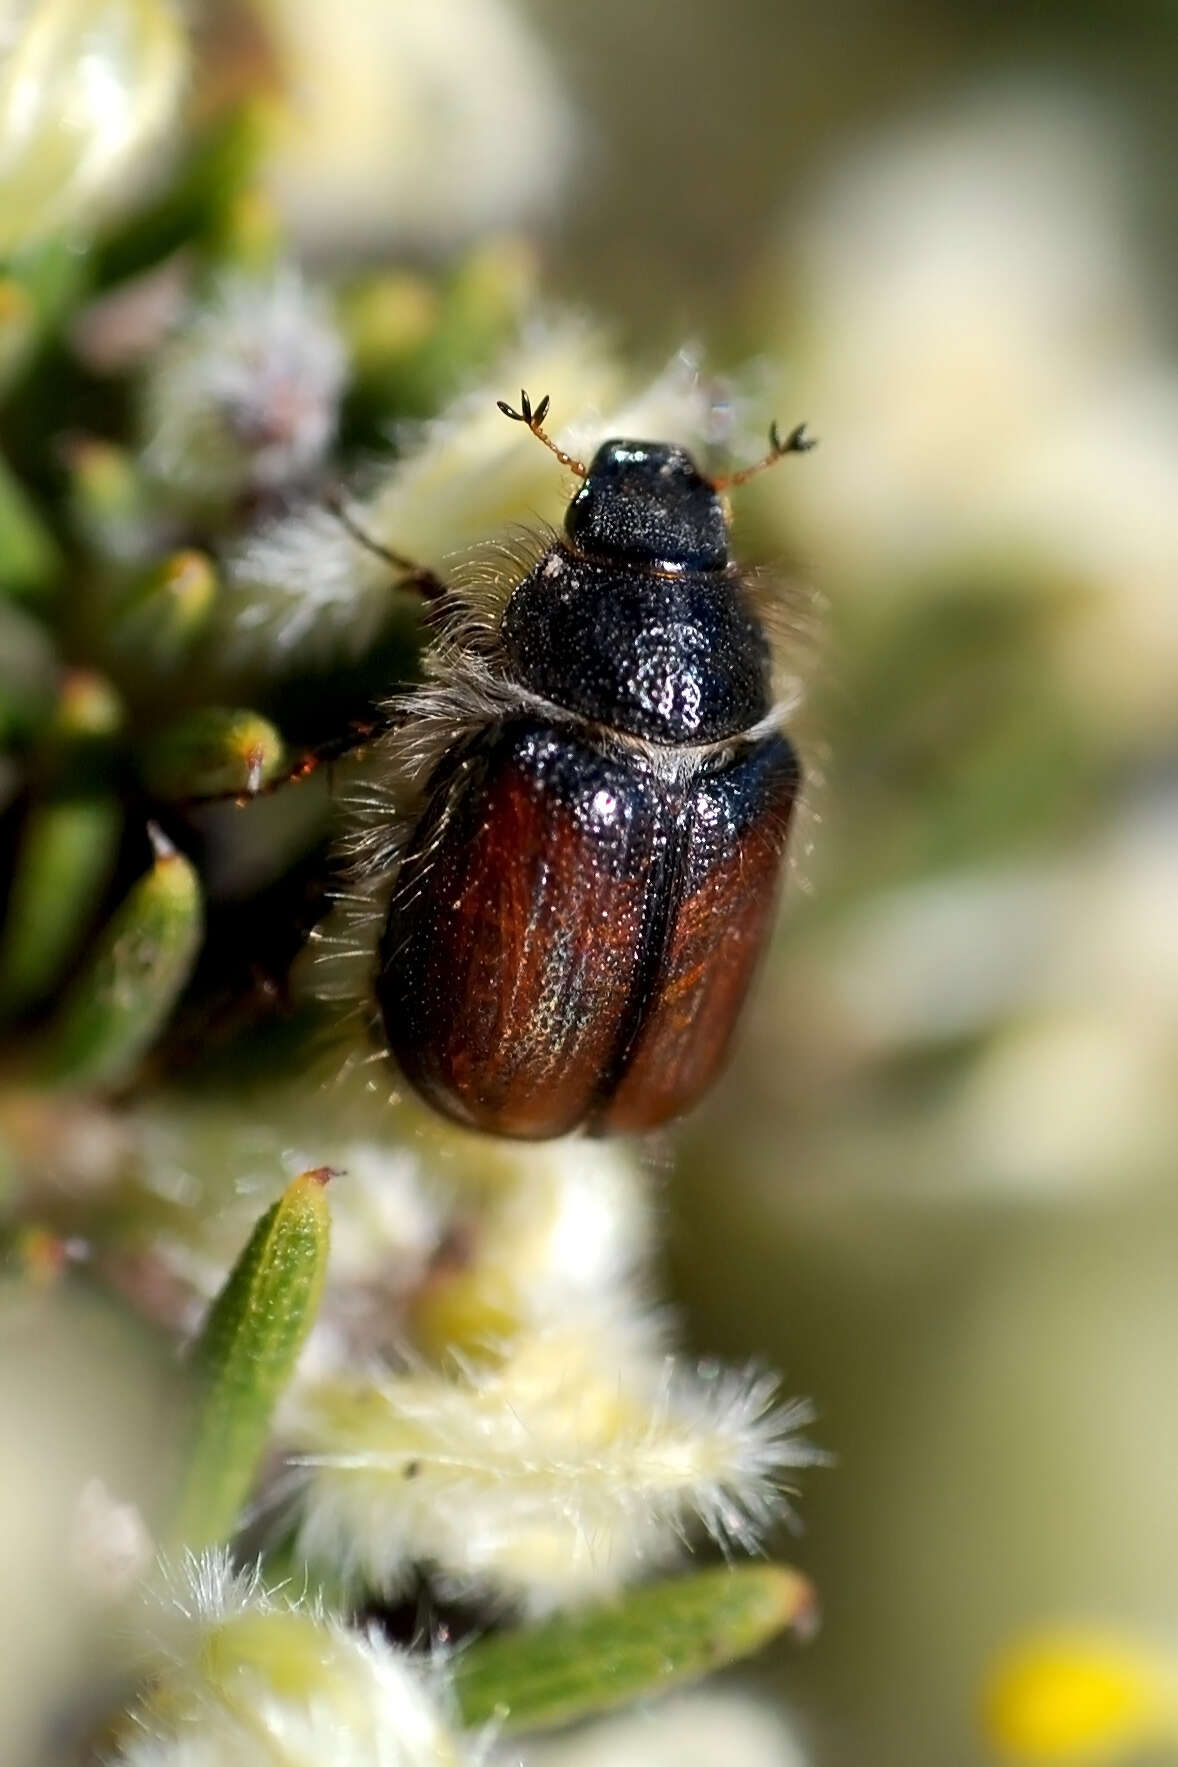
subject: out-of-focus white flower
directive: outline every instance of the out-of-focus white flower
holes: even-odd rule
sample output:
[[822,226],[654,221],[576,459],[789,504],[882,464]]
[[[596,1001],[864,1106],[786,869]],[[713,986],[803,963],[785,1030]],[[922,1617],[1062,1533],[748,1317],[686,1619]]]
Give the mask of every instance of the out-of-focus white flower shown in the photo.
[[590,1314],[507,1342],[496,1360],[452,1362],[445,1370],[335,1380],[305,1390],[294,1436],[301,1449],[299,1550],[382,1592],[395,1589],[410,1565],[425,1560],[453,1588],[491,1593],[536,1612],[601,1596],[674,1557],[692,1519],[723,1541],[751,1547],[785,1506],[781,1474],[816,1457],[795,1432],[810,1416],[805,1405],[778,1405],[773,1379],[703,1366],[689,1372],[661,1353],[646,1322]]
[[450,1727],[441,1666],[412,1661],[383,1642],[280,1593],[267,1593],[256,1575],[234,1574],[225,1555],[213,1554],[184,1562],[157,1609],[150,1687],[132,1717],[135,1728],[118,1760],[129,1767],[310,1767],[456,1767],[475,1758]]
[[1178,363],[1159,359],[1125,375],[1119,384],[1092,388],[1082,410],[1069,414],[1013,462],[1005,482],[996,491],[992,518],[995,532],[1028,535],[1049,571],[1071,591],[1070,604],[1056,619],[1052,660],[1057,674],[1083,711],[1095,741],[1103,735],[1147,738],[1178,729],[1174,687],[1178,674],[1178,478]]
[[1045,97],[996,94],[946,121],[909,126],[890,142],[878,139],[831,182],[790,242],[790,261],[804,318],[787,392],[829,441],[798,474],[760,487],[766,509],[788,503],[805,545],[850,583],[913,582],[949,559],[1068,543],[1052,511],[1045,531],[1038,504],[1023,507],[1024,523],[994,518],[1047,445],[1079,419],[1099,418],[1109,397],[1151,360],[1149,326],[1123,218],[1114,145],[1091,116]]
[[112,1671],[112,1646],[122,1620],[121,1601],[148,1544],[141,1514],[155,1515],[174,1468],[169,1390],[174,1378],[173,1358],[163,1359],[128,1317],[85,1285],[62,1280],[22,1281],[10,1271],[0,1292],[0,1433],[6,1447],[0,1461],[0,1541],[9,1618],[0,1655],[0,1759],[7,1763],[61,1759],[49,1740],[63,1713]]
[[334,436],[346,368],[345,350],[320,299],[291,267],[264,276],[239,271],[225,274],[153,358],[144,389],[144,462],[151,474],[178,494],[201,500],[228,498],[246,490],[275,490],[299,481],[319,464]]
[[649,1189],[628,1151],[604,1143],[570,1137],[540,1146],[510,1145],[488,1149],[478,1198],[456,1192],[448,1235],[455,1252],[442,1256],[415,1299],[412,1311],[413,1342],[433,1355],[451,1348],[478,1354],[493,1340],[562,1320],[570,1310],[611,1304],[641,1310],[653,1236]]
[[187,45],[176,8],[167,0],[2,0],[0,7],[0,184],[4,197],[0,218],[0,254],[70,225],[91,226],[173,120],[187,68]]
[[116,1499],[100,1478],[90,1478],[84,1486],[76,1503],[71,1558],[79,1578],[96,1597],[110,1601],[129,1590],[146,1572],[154,1552],[154,1543],[138,1505]]
[[1088,111],[1041,92],[993,95],[939,123],[912,124],[890,141],[880,139],[832,180],[790,239],[789,267],[802,326],[791,339],[789,378],[776,403],[808,414],[827,442],[796,475],[770,475],[748,494],[807,556],[835,596],[926,593],[940,584],[954,590],[963,571],[1059,599],[1056,642],[1049,660],[1088,716],[1129,737],[1173,726],[1178,624],[1172,587],[1178,572],[1178,368],[1152,321],[1144,271],[1131,237],[1129,183],[1115,139]]
[[[507,421],[496,408],[496,398],[511,395],[522,380],[561,388],[561,421],[613,403],[620,394],[621,378],[601,337],[576,320],[560,320],[508,351],[483,386],[465,393],[421,429],[420,436],[367,496],[353,500],[352,512],[360,527],[376,542],[445,577],[454,556],[476,542],[502,540],[518,525],[559,518],[568,476],[524,428]],[[360,655],[389,617],[394,579],[387,564],[360,546],[331,512],[320,505],[274,521],[246,539],[230,557],[224,604],[227,642],[234,653],[279,668],[308,655]]]
[[527,220],[548,207],[559,190],[570,155],[572,131],[568,102],[541,47],[508,0],[432,0],[426,7],[401,0],[357,0],[343,8],[322,0],[267,0],[266,15],[286,80],[290,115],[271,167],[272,190],[296,231],[316,250],[370,248],[393,239],[444,248],[489,230]]
[[813,1010],[828,1024],[833,1059],[868,1075],[878,1065],[967,1038],[985,1041],[956,1077],[946,1081],[938,1108],[920,1101],[920,1128],[893,1107],[887,1125],[875,1124],[876,1150],[869,1167],[878,1174],[890,1166],[882,1148],[895,1135],[898,1160],[911,1180],[952,1174],[956,1182],[1027,1193],[1169,1179],[1178,1115],[1168,1078],[1178,1061],[1178,942],[1172,905],[1178,893],[1178,815],[1165,800],[1124,818],[1100,837],[1051,863],[1013,865],[920,883],[873,902],[833,929],[826,948],[812,955]]
[[503,1746],[492,1754],[490,1767],[722,1767],[805,1767],[807,1757],[783,1716],[763,1701],[738,1691],[703,1690],[682,1695],[550,1739]]
[[[489,1338],[559,1318],[571,1303],[641,1301],[654,1228],[648,1183],[627,1149],[573,1138],[539,1146],[493,1141],[445,1126],[413,1103],[390,1103],[386,1088],[371,1092],[358,1068],[319,1092],[313,1083],[254,1096],[242,1110],[172,1096],[142,1109],[127,1126],[132,1142],[128,1178],[119,1192],[120,1250],[132,1254],[131,1282],[139,1281],[144,1256],[168,1285],[172,1322],[191,1331],[223,1282],[257,1218],[298,1172],[324,1162],[337,1170],[332,1192],[332,1244],[325,1295],[296,1377],[303,1382],[409,1340],[434,1354],[450,1343],[476,1351]],[[132,1196],[139,1235],[128,1243],[125,1206]],[[79,1225],[103,1239],[100,1216]]]

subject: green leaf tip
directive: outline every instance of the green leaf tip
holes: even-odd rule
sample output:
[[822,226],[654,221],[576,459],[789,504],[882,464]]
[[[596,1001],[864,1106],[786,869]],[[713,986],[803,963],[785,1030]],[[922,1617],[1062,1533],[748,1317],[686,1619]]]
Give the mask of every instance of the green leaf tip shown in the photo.
[[155,825],[148,825],[154,861],[115,910],[47,1032],[40,1065],[44,1077],[53,1083],[83,1086],[112,1086],[128,1080],[168,1019],[191,972],[204,927],[201,892],[196,870]]
[[471,1727],[494,1722],[506,1732],[515,1733],[567,1724],[691,1681],[753,1653],[782,1630],[791,1629],[802,1639],[811,1636],[818,1620],[814,1588],[802,1574],[786,1566],[757,1564],[712,1569],[630,1591],[609,1604],[482,1640],[457,1655],[453,1664],[457,1697],[464,1722]]
[[298,1176],[259,1221],[211,1308],[191,1354],[199,1388],[191,1448],[181,1492],[174,1532],[176,1544],[196,1550],[230,1538],[265,1452],[272,1416],[316,1315],[323,1288],[330,1242],[330,1217],[326,1189],[333,1169],[319,1166]]
[[217,797],[252,796],[280,775],[286,757],[281,735],[269,721],[253,711],[208,706],[185,717],[153,737],[141,756],[141,770],[146,788],[162,801],[190,801]]
[[209,625],[218,591],[217,570],[208,554],[193,547],[170,552],[139,574],[122,593],[107,622],[106,646],[123,668],[145,667],[172,671],[183,662]]
[[45,997],[65,971],[89,928],[114,867],[122,821],[122,809],[114,794],[96,792],[86,795],[64,794],[33,806],[22,830],[0,940],[0,1014],[17,1014]]

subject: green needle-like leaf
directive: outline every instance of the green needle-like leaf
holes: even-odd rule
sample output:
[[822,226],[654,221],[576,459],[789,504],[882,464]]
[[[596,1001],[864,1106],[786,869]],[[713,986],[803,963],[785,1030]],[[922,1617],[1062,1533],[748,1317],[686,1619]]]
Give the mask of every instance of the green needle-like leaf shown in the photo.
[[174,1531],[176,1543],[195,1550],[227,1539],[232,1533],[264,1452],[274,1408],[291,1374],[318,1307],[328,1257],[330,1226],[325,1187],[330,1170],[322,1167],[299,1176],[260,1221],[211,1308],[193,1355],[201,1386],[193,1438]]
[[0,1012],[16,1013],[43,997],[62,973],[95,916],[98,903],[112,873],[122,821],[122,807],[113,793],[62,796],[34,806],[24,827],[0,942]]
[[788,1567],[758,1564],[709,1570],[635,1590],[608,1605],[484,1639],[458,1655],[453,1664],[458,1701],[466,1725],[473,1727],[494,1721],[509,1733],[552,1727],[585,1718],[698,1678],[753,1652],[786,1626],[808,1631],[815,1617],[813,1590],[804,1577]]
[[62,567],[62,554],[50,530],[30,497],[4,460],[0,458],[0,592],[27,601],[42,601],[57,580]]
[[285,751],[280,734],[269,721],[253,711],[205,706],[155,735],[141,757],[141,771],[147,791],[162,801],[180,801],[253,794],[281,774]]
[[0,747],[25,741],[47,725],[54,704],[58,673],[58,666],[49,637],[40,623],[14,604],[6,601],[0,591]]
[[123,723],[123,707],[108,681],[90,671],[74,668],[62,674],[56,713],[35,759],[37,783],[17,843],[6,911],[0,929],[0,1013],[17,1013],[43,998],[63,973],[93,923],[113,870],[124,813],[112,780],[113,745]]
[[199,882],[194,867],[154,829],[155,864],[132,888],[99,936],[97,946],[49,1029],[42,1067],[50,1081],[78,1085],[112,1085],[127,1079],[168,1018],[191,971],[201,938],[203,917]]

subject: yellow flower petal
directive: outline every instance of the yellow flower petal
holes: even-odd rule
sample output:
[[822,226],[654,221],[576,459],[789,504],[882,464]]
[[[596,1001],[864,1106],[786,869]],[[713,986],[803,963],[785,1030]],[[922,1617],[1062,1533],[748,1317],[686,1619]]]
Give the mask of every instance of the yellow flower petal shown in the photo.
[[1108,1632],[1078,1630],[1040,1635],[1017,1645],[997,1667],[986,1693],[984,1725],[991,1743],[1010,1759],[1032,1762],[1114,1762],[1145,1745],[1178,1735],[1178,1664],[1140,1642]]

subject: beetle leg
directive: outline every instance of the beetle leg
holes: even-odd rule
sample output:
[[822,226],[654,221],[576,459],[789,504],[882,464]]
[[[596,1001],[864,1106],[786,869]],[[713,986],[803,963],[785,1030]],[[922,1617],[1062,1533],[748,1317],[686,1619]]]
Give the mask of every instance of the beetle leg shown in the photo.
[[242,806],[301,782],[320,770],[352,755],[360,754],[368,746],[402,726],[408,717],[404,711],[383,711],[369,718],[354,721],[344,734],[303,750],[294,758],[284,772],[251,790],[220,792],[173,801],[170,808],[185,810],[223,803],[235,803]]
[[431,569],[397,552],[374,539],[358,524],[347,509],[340,492],[331,492],[326,499],[327,507],[353,539],[367,550],[387,563],[399,575],[398,587],[415,590],[427,604],[444,598],[448,587]]

